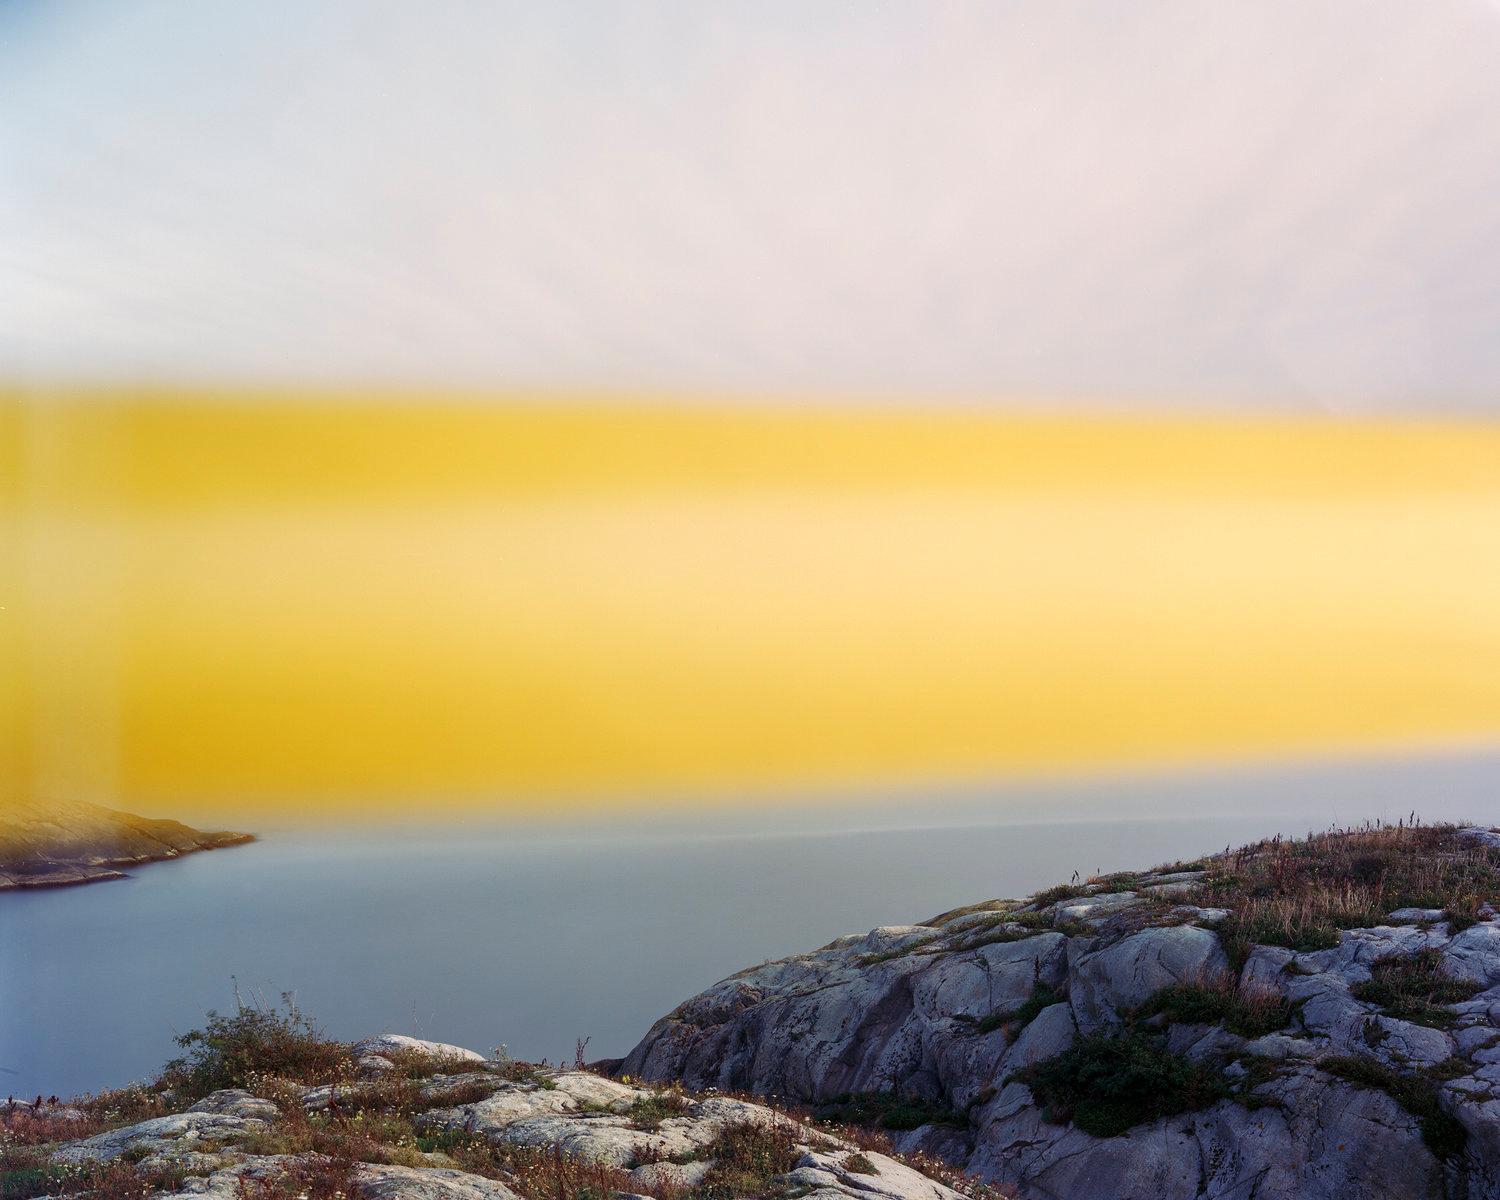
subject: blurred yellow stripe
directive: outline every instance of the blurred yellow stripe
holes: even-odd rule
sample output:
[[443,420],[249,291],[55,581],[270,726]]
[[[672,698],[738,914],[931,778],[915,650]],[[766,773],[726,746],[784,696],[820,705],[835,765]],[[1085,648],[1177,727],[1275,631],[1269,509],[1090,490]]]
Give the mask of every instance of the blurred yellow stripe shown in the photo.
[[7,705],[17,791],[138,805],[250,797],[283,807],[413,798],[519,805],[594,798],[716,797],[740,788],[919,779],[1427,745],[1495,737],[1500,722],[1500,428],[1482,424],[993,415],[973,410],[695,406],[508,397],[96,393],[14,396],[1,417],[22,568],[6,631],[21,660]]

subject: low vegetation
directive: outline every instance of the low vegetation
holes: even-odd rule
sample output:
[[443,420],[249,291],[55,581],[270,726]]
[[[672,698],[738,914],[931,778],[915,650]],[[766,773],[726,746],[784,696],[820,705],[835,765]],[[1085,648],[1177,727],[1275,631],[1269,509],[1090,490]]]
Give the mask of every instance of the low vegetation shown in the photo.
[[634,1193],[628,1170],[566,1154],[558,1147],[497,1146],[475,1135],[455,1130],[447,1130],[424,1135],[418,1139],[418,1148],[427,1153],[439,1153],[457,1169],[501,1181],[528,1200],[607,1200],[613,1193]]
[[20,1156],[10,1148],[0,1147],[0,1200],[30,1200],[35,1197],[54,1196],[87,1196],[89,1200],[148,1200],[159,1192],[177,1190],[186,1174],[178,1167],[149,1168],[120,1161],[76,1166],[59,1166],[47,1164],[43,1156],[33,1150],[28,1158]]
[[968,1123],[965,1114],[926,1099],[894,1092],[845,1093],[812,1109],[813,1119],[826,1124],[851,1125],[893,1131],[906,1131],[928,1124],[943,1124],[965,1129]]
[[669,1090],[663,1090],[652,1094],[633,1103],[625,1114],[636,1128],[644,1130],[656,1130],[664,1120],[683,1115],[689,1106],[689,1101],[682,1094]]
[[1169,1052],[1158,1041],[1138,1031],[1118,1036],[1100,1034],[1082,1038],[1060,1054],[1022,1069],[1010,1077],[1028,1085],[1046,1120],[1057,1123],[1070,1121],[1079,1128],[1098,1137],[1116,1136],[1137,1125],[1162,1117],[1205,1108],[1231,1095],[1227,1083],[1217,1068],[1194,1063]]
[[1462,1124],[1442,1109],[1437,1079],[1421,1073],[1403,1073],[1370,1058],[1361,1056],[1336,1056],[1322,1059],[1319,1064],[1324,1071],[1358,1085],[1383,1090],[1417,1119],[1423,1140],[1434,1153],[1446,1158],[1460,1154],[1465,1148],[1468,1136]]
[[241,1177],[237,1190],[239,1200],[352,1200],[359,1195],[355,1180],[356,1164],[353,1159],[318,1157],[290,1162],[265,1175]]
[[796,1127],[789,1122],[778,1122],[771,1126],[746,1124],[730,1127],[704,1150],[703,1157],[712,1160],[712,1166],[695,1193],[704,1200],[736,1200],[741,1197],[760,1197],[773,1193],[772,1179],[794,1169],[800,1153],[797,1147]]
[[1230,851],[1206,863],[1206,876],[1190,902],[1233,908],[1220,929],[1233,960],[1240,963],[1257,942],[1308,951],[1336,946],[1341,930],[1382,924],[1392,910],[1408,907],[1439,909],[1457,902],[1456,915],[1475,914],[1481,902],[1500,896],[1500,852],[1460,835],[1457,825],[1423,825],[1414,819],[1391,825],[1382,823],[1332,830],[1299,839],[1273,838]]
[[1293,1006],[1289,1000],[1274,990],[1241,986],[1236,975],[1223,973],[1205,979],[1166,987],[1154,993],[1134,1015],[1144,1018],[1159,1015],[1174,1023],[1197,1024],[1221,1024],[1231,1032],[1247,1038],[1255,1038],[1286,1027],[1293,1015]]
[[1039,908],[1089,894],[1088,886],[1079,884],[1070,883],[1056,885],[1035,894],[1031,899],[1031,903]]
[[330,1083],[349,1078],[353,1073],[353,1054],[349,1045],[327,1039],[298,1006],[292,993],[283,993],[281,1006],[239,1002],[235,1013],[225,1015],[209,1010],[205,1027],[179,1036],[176,1041],[187,1053],[167,1063],[159,1084],[194,1101],[216,1090],[248,1087],[263,1077],[287,1078],[310,1084]]
[[1432,947],[1411,955],[1390,956],[1377,961],[1371,968],[1372,979],[1352,986],[1351,992],[1357,999],[1380,1006],[1388,1016],[1438,1028],[1450,1028],[1456,1023],[1457,1015],[1448,1006],[1470,998],[1483,989],[1477,983],[1450,978],[1441,971],[1441,953]]

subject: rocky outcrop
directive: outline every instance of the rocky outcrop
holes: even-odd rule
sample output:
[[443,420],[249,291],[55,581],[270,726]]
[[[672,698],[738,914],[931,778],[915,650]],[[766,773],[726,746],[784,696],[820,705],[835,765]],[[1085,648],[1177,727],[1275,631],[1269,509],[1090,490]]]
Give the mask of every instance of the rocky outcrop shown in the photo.
[[[131,1163],[147,1178],[179,1181],[158,1192],[158,1200],[274,1198],[310,1194],[306,1174],[343,1169],[344,1182],[367,1200],[553,1200],[552,1184],[528,1176],[523,1166],[485,1175],[457,1168],[439,1148],[424,1154],[405,1142],[386,1148],[420,1162],[336,1162],[323,1153],[262,1153],[256,1148],[286,1137],[288,1102],[328,1129],[365,1129],[361,1116],[400,1096],[416,1127],[435,1147],[473,1138],[499,1148],[600,1167],[618,1200],[691,1200],[696,1195],[717,1198],[726,1185],[713,1177],[723,1140],[749,1129],[775,1134],[780,1172],[758,1181],[754,1194],[826,1200],[965,1200],[957,1191],[889,1155],[866,1149],[765,1105],[719,1095],[696,1095],[628,1084],[582,1070],[516,1069],[518,1064],[491,1061],[460,1047],[385,1034],[352,1046],[361,1063],[379,1050],[459,1070],[392,1084],[394,1066],[363,1070],[363,1079],[278,1091],[279,1103],[237,1088],[214,1092],[181,1113],[158,1117],[57,1145],[48,1156],[53,1167],[76,1169],[113,1163]],[[567,1196],[597,1195],[590,1185],[571,1184]]]
[[147,818],[82,802],[56,802],[45,804],[12,800],[0,818],[0,890],[71,885],[126,877],[121,867],[174,858],[186,853],[243,844],[255,840],[251,834],[224,831],[204,832],[172,820]]
[[[1162,870],[1019,901],[991,901],[914,926],[884,927],[730,976],[659,1020],[617,1069],[621,1076],[784,1097],[818,1106],[865,1095],[895,1098],[931,1120],[898,1133],[897,1146],[932,1151],[1030,1200],[1380,1200],[1500,1200],[1500,924],[1486,907],[1466,929],[1439,910],[1397,910],[1382,923],[1338,932],[1336,944],[1315,951],[1241,942],[1232,959],[1218,926],[1231,915],[1198,888],[1203,869]],[[1208,1101],[1160,1116],[1122,1114],[1117,1136],[1091,1133],[1039,1101],[1028,1067],[1064,1062],[1100,1038],[1135,1039],[1160,1061],[1207,1081]],[[1434,1002],[1382,1003],[1370,981],[1395,969],[1430,972]],[[1250,1016],[1194,1018],[1151,1009],[1173,994],[1204,1004],[1232,996],[1255,1007]],[[1498,835],[1466,830],[1463,836],[1500,848]]]

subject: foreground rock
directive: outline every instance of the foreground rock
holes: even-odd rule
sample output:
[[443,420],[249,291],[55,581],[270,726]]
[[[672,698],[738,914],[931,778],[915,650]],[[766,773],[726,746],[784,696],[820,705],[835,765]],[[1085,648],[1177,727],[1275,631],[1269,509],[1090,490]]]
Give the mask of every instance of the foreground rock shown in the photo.
[[[314,1087],[267,1080],[278,1101],[237,1088],[212,1092],[186,1110],[57,1144],[46,1151],[50,1168],[84,1169],[126,1163],[157,1185],[157,1198],[286,1200],[359,1194],[371,1200],[606,1200],[606,1196],[718,1200],[725,1194],[837,1200],[966,1200],[957,1191],[887,1154],[869,1150],[764,1105],[727,1097],[635,1086],[582,1070],[543,1069],[492,1061],[460,1047],[384,1034],[349,1048],[359,1062],[383,1050],[397,1060],[363,1077]],[[275,1148],[317,1139],[400,1161],[353,1160],[314,1150],[288,1154]],[[388,1127],[398,1117],[416,1136],[372,1144],[369,1131]],[[450,1154],[475,1162],[474,1146],[495,1148],[485,1172],[465,1169]],[[443,1068],[415,1078],[404,1067],[423,1062]]]
[[[900,1104],[897,1146],[933,1152],[1036,1200],[1259,1200],[1500,1198],[1500,927],[1487,905],[1460,920],[1439,910],[1413,909],[1328,935],[1321,950],[1227,941],[1233,918],[1204,877],[1238,878],[1221,862],[1161,870],[1023,901],[991,901],[914,926],[885,927],[732,976],[693,998],[657,1023],[617,1069],[628,1077],[783,1096],[817,1105]],[[1454,875],[1494,882],[1500,835],[1465,829],[1434,841],[1424,835],[1418,855],[1453,864]],[[1095,1054],[1137,1054],[1146,1071],[1160,1071],[1160,1098],[1137,1081],[1111,1112],[1102,1093],[1120,1080],[1089,1064]],[[1383,859],[1350,854],[1355,870],[1377,876]],[[1072,1102],[1058,1102],[1058,1078],[1079,1088]],[[1252,855],[1234,863],[1236,872],[1260,869]],[[1143,1097],[1161,1108],[1132,1111]]]
[[70,885],[126,877],[121,867],[174,858],[186,853],[243,844],[254,840],[253,835],[226,831],[204,832],[172,820],[146,818],[82,802],[39,803],[11,800],[0,818],[0,890]]

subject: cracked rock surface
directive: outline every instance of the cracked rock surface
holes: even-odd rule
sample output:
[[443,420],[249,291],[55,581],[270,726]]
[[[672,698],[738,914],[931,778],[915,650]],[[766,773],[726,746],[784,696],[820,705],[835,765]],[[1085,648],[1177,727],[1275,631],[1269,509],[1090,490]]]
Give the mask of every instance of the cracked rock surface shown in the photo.
[[[725,1096],[696,1096],[629,1085],[585,1071],[536,1070],[528,1080],[514,1081],[483,1070],[416,1081],[425,1097],[440,1101],[444,1095],[482,1081],[491,1094],[465,1103],[428,1109],[418,1117],[418,1127],[430,1133],[457,1132],[502,1146],[558,1152],[571,1159],[618,1170],[632,1188],[614,1195],[678,1200],[703,1183],[712,1168],[716,1138],[748,1126],[782,1132],[793,1160],[792,1169],[770,1180],[767,1195],[794,1199],[816,1193],[825,1200],[965,1200],[959,1193],[888,1155],[865,1150],[766,1106]],[[156,1118],[58,1145],[50,1156],[61,1167],[124,1161],[152,1170],[171,1169],[185,1177],[173,1189],[158,1191],[156,1200],[244,1200],[257,1182],[272,1182],[309,1163],[330,1162],[322,1155],[255,1154],[252,1138],[270,1130],[282,1112],[275,1103],[238,1089],[214,1092],[187,1112]],[[354,1162],[349,1182],[365,1200],[528,1200],[521,1184],[453,1168],[439,1152],[424,1155],[431,1165]],[[302,1088],[292,1095],[309,1113],[321,1113],[333,1103],[356,1103],[374,1084],[354,1082],[331,1094],[328,1086]],[[440,1050],[443,1062],[485,1061],[452,1047],[403,1039],[402,1049]],[[650,1119],[641,1118],[641,1105],[653,1105]]]

